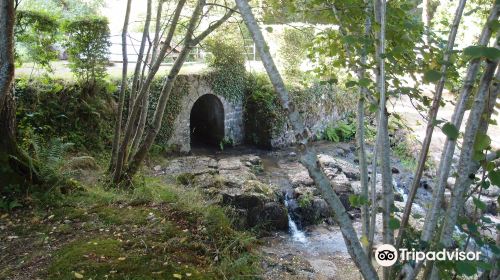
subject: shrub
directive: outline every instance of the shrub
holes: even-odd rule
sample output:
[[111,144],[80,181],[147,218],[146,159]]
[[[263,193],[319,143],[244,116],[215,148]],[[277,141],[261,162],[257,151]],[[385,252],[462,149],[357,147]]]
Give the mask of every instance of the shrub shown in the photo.
[[304,74],[301,70],[300,67],[302,63],[306,58],[308,45],[309,46],[314,38],[313,28],[294,29],[296,28],[286,28],[283,33],[283,43],[280,49],[280,57],[283,61],[284,74],[287,79],[291,81],[299,80],[304,78]]
[[31,129],[43,139],[61,138],[65,142],[74,143],[74,148],[80,150],[87,150],[93,154],[101,152],[110,146],[114,121],[113,103],[111,94],[114,90],[113,86],[103,87],[91,98],[84,95],[80,86],[72,83],[40,77],[32,81],[25,79],[16,79],[16,95],[17,101],[16,116],[18,123],[18,135],[23,136]]
[[324,139],[328,140],[332,142],[349,141],[354,138],[356,131],[356,125],[354,122],[342,121],[343,120],[339,121],[334,125],[327,126],[324,132]]
[[16,12],[15,38],[16,46],[16,59],[19,64],[26,61],[31,62],[42,67],[50,70],[50,61],[54,60],[57,56],[57,53],[52,46],[56,43],[56,37],[59,28],[59,24],[55,17],[44,12],[34,11],[20,10]]
[[243,41],[237,32],[227,27],[220,30],[213,36],[206,41],[206,50],[211,54],[208,58],[208,64],[214,71],[210,76],[211,84],[214,92],[224,97],[231,102],[237,102],[243,98],[245,87],[245,58]]
[[89,17],[91,18],[79,19],[65,22],[64,29],[68,36],[65,44],[69,56],[70,68],[75,75],[79,82],[85,89],[90,89],[92,93],[99,81],[100,83],[106,75],[106,67],[108,60],[109,48],[111,44],[109,40],[110,33],[107,19],[99,17]]
[[282,132],[286,122],[286,113],[279,102],[278,98],[267,76],[261,75],[250,75],[248,79],[246,92],[247,91],[244,103],[246,138],[247,142],[263,147],[270,148],[271,144],[271,139]]

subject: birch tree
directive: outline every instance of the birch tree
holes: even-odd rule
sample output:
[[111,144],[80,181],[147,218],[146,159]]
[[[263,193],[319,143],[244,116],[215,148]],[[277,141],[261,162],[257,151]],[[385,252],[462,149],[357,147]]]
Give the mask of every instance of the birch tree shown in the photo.
[[[414,177],[410,189],[399,229],[396,245],[396,249],[400,247],[402,243],[410,215],[415,196],[419,187],[425,166],[434,129],[437,119],[437,114],[439,109],[443,91],[446,80],[446,73],[448,68],[460,22],[466,2],[466,0],[460,0],[458,4],[448,38],[447,44],[444,53],[443,60],[440,71],[440,77],[435,86],[434,95],[432,103],[428,113],[428,120],[425,137],[422,144]],[[424,2],[424,8],[429,4]]]
[[282,106],[286,111],[290,122],[295,132],[297,138],[305,149],[301,158],[301,162],[305,165],[314,181],[319,187],[323,196],[334,212],[336,221],[340,224],[342,234],[348,249],[349,253],[365,279],[378,279],[378,275],[371,264],[369,256],[366,255],[360,243],[351,221],[346,211],[339,198],[335,193],[328,179],[319,167],[317,156],[313,149],[307,145],[307,138],[309,133],[303,124],[301,117],[292,103],[281,76],[277,69],[268,47],[252,12],[247,0],[236,0],[237,7],[240,12],[247,27],[250,32],[268,75],[278,96]]
[[[158,71],[163,60],[166,56],[179,23],[180,16],[186,7],[186,0],[180,0],[177,4],[168,26],[168,30],[163,45],[159,50],[156,57],[150,56],[149,52],[154,48],[149,46],[145,55],[151,15],[151,3],[148,2],[148,13],[144,28],[138,60],[132,81],[132,85],[129,91],[129,109],[126,122],[119,136],[120,142],[116,150],[116,156],[111,164],[111,172],[113,176],[113,181],[118,184],[124,182],[128,183],[138,171],[154,141],[161,126],[164,113],[171,92],[179,72],[192,49],[223,23],[232,16],[234,9],[228,8],[227,12],[217,20],[211,23],[206,29],[201,31],[197,30],[204,15],[203,8],[207,6],[206,0],[197,1],[186,28],[182,42],[182,48],[163,84],[158,103],[153,114],[151,123],[145,124],[148,109],[149,89],[152,82]],[[151,63],[146,67],[149,71],[141,71],[141,66],[149,61],[143,61],[144,57],[151,57]],[[162,5],[158,5],[158,9],[162,9]]]
[[[442,202],[447,180],[449,176],[452,160],[456,145],[456,136],[452,135],[447,135],[440,161],[438,169],[438,178],[436,186],[433,190],[433,198],[430,204],[430,208],[427,213],[421,237],[422,241],[426,242],[430,241],[435,231],[438,219],[438,215]],[[459,131],[466,108],[466,102],[469,98],[472,91],[477,74],[479,70],[480,62],[480,58],[474,58],[469,63],[463,85],[452,116],[451,122],[446,125],[454,130]],[[483,29],[478,42],[477,46],[486,46],[491,37],[492,31],[491,27],[493,22],[498,19],[500,5],[494,3]]]

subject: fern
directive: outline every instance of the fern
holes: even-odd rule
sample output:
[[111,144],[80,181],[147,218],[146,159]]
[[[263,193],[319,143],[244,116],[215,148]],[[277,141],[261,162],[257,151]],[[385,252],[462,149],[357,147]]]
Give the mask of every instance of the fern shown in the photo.
[[73,146],[73,143],[65,143],[62,139],[58,138],[51,139],[48,143],[44,142],[42,138],[31,129],[27,129],[24,134],[22,147],[27,152],[30,157],[29,165],[33,168],[33,162],[39,163],[37,167],[39,175],[48,182],[56,183],[68,177],[70,174],[63,171],[64,161],[64,157],[71,146]]

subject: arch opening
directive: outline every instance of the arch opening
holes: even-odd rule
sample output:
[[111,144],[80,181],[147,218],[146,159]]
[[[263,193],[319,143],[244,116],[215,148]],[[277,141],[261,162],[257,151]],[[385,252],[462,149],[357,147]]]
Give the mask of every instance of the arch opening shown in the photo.
[[215,95],[207,94],[200,97],[193,105],[190,115],[190,132],[191,146],[201,146],[205,145],[214,146],[218,146],[224,137],[224,110],[222,102]]

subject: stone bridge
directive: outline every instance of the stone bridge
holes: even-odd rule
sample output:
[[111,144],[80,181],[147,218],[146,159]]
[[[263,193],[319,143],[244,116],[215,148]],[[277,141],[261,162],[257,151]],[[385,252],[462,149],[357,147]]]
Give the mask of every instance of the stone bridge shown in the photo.
[[232,141],[235,145],[243,143],[244,137],[243,106],[243,100],[239,100],[234,102],[230,102],[222,96],[215,93],[212,89],[206,77],[202,75],[189,75],[187,83],[188,87],[187,93],[182,98],[180,104],[181,111],[176,118],[173,127],[174,131],[168,142],[168,145],[178,147],[178,151],[184,153],[190,152],[193,145],[219,147],[220,142],[224,139]]

